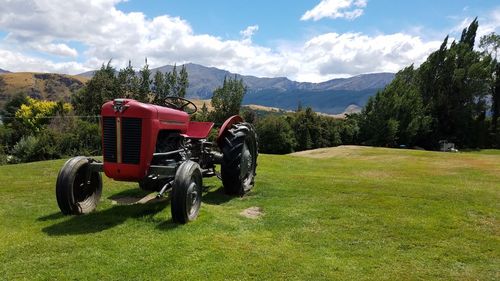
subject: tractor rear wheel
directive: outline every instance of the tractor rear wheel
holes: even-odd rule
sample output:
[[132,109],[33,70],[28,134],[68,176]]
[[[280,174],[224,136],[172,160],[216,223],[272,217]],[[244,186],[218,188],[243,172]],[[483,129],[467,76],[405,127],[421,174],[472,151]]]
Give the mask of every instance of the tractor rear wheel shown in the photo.
[[173,184],[171,196],[171,208],[172,218],[174,222],[183,224],[195,220],[199,213],[201,204],[202,188],[202,176],[201,169],[198,163],[189,160],[184,162],[178,167]]
[[56,196],[58,205],[62,213],[66,215],[76,214],[77,215],[91,213],[96,207],[102,194],[102,178],[99,172],[94,172],[90,171],[89,162],[88,158],[82,156],[78,156],[70,159],[66,162],[59,172],[56,184]]
[[252,125],[248,123],[239,123],[233,125],[225,134],[222,143],[223,160],[221,166],[221,175],[224,188],[226,194],[243,196],[253,188],[256,171],[258,151],[257,148],[257,137],[254,129]]

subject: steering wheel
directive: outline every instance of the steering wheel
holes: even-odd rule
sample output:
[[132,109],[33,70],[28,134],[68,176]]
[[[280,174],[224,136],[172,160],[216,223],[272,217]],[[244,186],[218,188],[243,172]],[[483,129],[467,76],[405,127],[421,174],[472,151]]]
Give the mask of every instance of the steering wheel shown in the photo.
[[[197,110],[197,106],[191,101],[184,98],[172,96],[168,97],[165,97],[163,102],[166,106],[174,109],[183,111],[189,114],[193,114],[198,111]],[[192,110],[185,110],[186,108],[190,109]],[[191,105],[191,108],[187,107]]]

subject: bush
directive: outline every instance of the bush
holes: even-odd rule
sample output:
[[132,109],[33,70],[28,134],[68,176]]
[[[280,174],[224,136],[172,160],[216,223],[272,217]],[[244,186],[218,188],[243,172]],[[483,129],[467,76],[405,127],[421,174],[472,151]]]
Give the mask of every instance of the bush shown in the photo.
[[101,145],[100,128],[98,124],[92,123],[68,116],[66,118],[62,117],[54,118],[47,128],[55,137],[54,144],[57,148],[61,156],[93,155],[101,155]]
[[18,163],[29,162],[46,160],[59,158],[60,155],[54,145],[54,135],[49,132],[44,131],[38,136],[31,136],[33,135],[22,137],[21,139],[14,147],[12,152],[13,156],[12,163]]
[[71,117],[72,116],[54,118],[51,123],[36,135],[23,136],[14,146],[12,150],[12,163],[19,163],[55,159],[68,156],[87,155],[101,155],[101,142],[99,125]]

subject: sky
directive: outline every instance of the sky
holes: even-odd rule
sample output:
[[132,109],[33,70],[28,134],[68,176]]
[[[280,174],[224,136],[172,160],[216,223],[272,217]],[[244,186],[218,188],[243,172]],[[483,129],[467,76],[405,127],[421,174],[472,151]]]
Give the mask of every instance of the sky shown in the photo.
[[319,82],[340,77],[348,77],[364,73],[395,72],[411,64],[420,65],[432,51],[437,49],[446,35],[458,39],[461,32],[476,16],[479,21],[478,37],[493,32],[500,34],[500,2],[491,0],[426,0],[412,1],[390,0],[221,0],[204,1],[198,0],[0,0],[0,68],[11,71],[31,71],[76,74],[95,69],[110,61],[117,69],[125,67],[130,59],[136,70],[143,66],[146,58],[150,68],[171,64],[195,63],[227,70],[236,73],[261,77],[284,77],[303,82]]

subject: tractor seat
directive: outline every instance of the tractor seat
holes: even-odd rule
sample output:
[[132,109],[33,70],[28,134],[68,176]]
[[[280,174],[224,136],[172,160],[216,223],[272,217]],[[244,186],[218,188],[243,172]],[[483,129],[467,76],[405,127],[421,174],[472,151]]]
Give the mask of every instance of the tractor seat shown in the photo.
[[198,122],[190,121],[188,125],[188,128],[186,133],[181,135],[188,138],[198,139],[202,139],[207,138],[210,133],[211,129],[213,128],[214,124],[213,122]]

